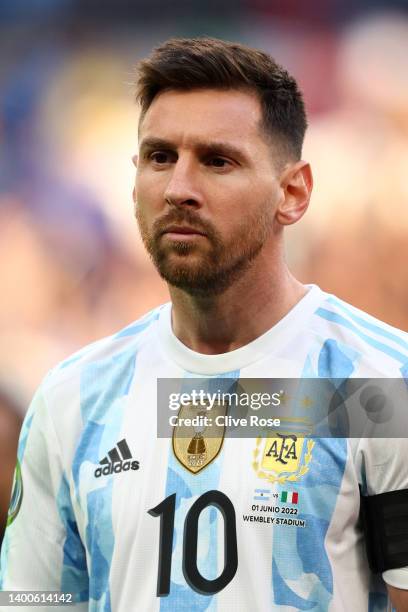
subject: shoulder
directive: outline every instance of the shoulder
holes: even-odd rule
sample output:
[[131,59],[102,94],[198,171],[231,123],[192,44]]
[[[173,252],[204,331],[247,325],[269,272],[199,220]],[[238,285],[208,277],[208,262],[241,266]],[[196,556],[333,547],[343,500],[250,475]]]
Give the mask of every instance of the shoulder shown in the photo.
[[77,446],[90,440],[92,432],[101,432],[106,424],[119,422],[134,376],[140,352],[146,347],[150,349],[154,341],[156,324],[162,307],[158,307],[141,318],[115,333],[86,346],[55,366],[47,375],[37,390],[27,412],[21,435],[19,454],[23,457],[27,440],[31,438],[31,445],[42,444],[44,448],[50,446],[60,450],[64,465],[70,465],[75,454]]
[[314,313],[312,325],[314,333],[318,335],[327,351],[340,351],[354,361],[359,371],[353,375],[366,375],[375,377],[408,375],[408,334],[378,319],[331,294],[323,293],[322,300]]
[[129,364],[143,345],[150,340],[155,329],[158,318],[163,307],[163,305],[154,309],[115,333],[85,346],[59,363],[48,373],[41,386],[43,392],[49,391],[62,383],[82,376],[90,372],[96,373],[112,369],[112,365],[128,359]]

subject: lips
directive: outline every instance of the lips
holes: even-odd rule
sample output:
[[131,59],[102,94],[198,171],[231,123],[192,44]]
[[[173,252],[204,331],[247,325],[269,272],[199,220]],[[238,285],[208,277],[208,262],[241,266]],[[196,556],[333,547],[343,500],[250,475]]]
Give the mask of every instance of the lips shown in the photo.
[[195,235],[201,235],[205,236],[205,233],[195,228],[187,226],[176,225],[172,225],[165,229],[162,233],[163,234],[172,234]]

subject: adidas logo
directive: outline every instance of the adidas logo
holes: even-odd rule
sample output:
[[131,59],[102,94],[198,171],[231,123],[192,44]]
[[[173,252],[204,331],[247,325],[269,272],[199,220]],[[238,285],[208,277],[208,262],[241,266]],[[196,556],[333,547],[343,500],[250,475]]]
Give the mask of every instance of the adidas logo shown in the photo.
[[98,467],[95,471],[94,475],[98,478],[102,475],[107,475],[124,471],[133,470],[139,470],[139,462],[132,459],[132,455],[125,439],[119,441],[113,449],[109,451],[107,456],[106,456],[99,462],[102,467]]

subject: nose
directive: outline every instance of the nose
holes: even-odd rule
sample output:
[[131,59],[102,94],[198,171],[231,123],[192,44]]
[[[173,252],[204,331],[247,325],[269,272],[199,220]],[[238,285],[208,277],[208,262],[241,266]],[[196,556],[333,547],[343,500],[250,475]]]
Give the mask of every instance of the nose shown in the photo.
[[197,170],[191,160],[179,158],[173,165],[172,171],[165,189],[164,198],[169,205],[178,207],[183,206],[198,208],[202,207],[202,196],[199,187],[199,179],[197,175]]

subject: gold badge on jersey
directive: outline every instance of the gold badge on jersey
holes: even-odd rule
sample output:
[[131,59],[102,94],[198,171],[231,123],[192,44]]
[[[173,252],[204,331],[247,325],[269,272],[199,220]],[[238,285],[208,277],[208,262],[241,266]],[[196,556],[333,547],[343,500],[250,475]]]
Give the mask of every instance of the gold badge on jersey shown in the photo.
[[272,483],[296,482],[309,471],[309,465],[312,459],[312,450],[315,444],[314,440],[305,438],[305,427],[299,427],[300,431],[295,431],[292,426],[286,431],[281,430],[272,437],[264,438],[258,437],[256,443],[256,447],[253,452],[253,467],[256,472],[258,477],[265,479]]
[[[176,457],[181,464],[189,471],[194,474],[198,473],[206,467],[217,457],[221,450],[223,444],[225,432],[225,424],[217,425],[216,420],[217,416],[227,416],[227,404],[215,403],[209,412],[201,406],[197,411],[197,406],[191,405],[181,406],[178,415],[178,424],[174,426],[172,440],[173,450]],[[188,424],[191,419],[192,424]]]

